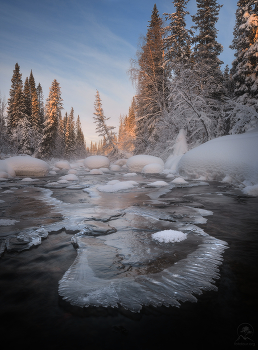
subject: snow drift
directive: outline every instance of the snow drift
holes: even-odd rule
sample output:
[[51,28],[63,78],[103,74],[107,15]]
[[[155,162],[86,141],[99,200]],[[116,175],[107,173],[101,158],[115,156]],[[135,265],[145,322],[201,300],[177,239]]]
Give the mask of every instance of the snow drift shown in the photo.
[[110,162],[108,158],[104,156],[90,156],[85,159],[84,162],[85,167],[91,169],[108,168],[110,164]]
[[50,168],[48,164],[44,161],[27,155],[25,156],[17,156],[9,158],[8,157],[5,161],[15,172],[16,176],[45,176],[49,172]]
[[149,164],[159,164],[164,167],[164,163],[162,159],[158,157],[147,155],[135,155],[137,156],[132,156],[132,157],[128,159],[126,164],[129,170],[132,171],[141,172],[144,167]]
[[258,184],[258,132],[247,132],[247,133],[235,135],[223,136],[207,142],[187,152],[181,159],[178,165],[178,169],[179,173],[188,177],[189,178],[197,178],[204,175],[209,180],[221,180],[227,176],[231,178],[234,183],[245,182],[245,185],[250,185]]

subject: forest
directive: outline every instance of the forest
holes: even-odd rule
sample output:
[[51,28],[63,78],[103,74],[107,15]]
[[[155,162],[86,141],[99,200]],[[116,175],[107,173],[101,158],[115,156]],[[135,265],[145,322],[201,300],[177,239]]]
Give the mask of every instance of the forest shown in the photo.
[[197,12],[192,17],[192,28],[186,28],[187,5],[190,0],[173,0],[175,13],[165,13],[162,20],[155,3],[145,37],[141,38],[141,43],[128,73],[136,91],[127,115],[120,116],[119,133],[114,132],[114,126],[110,126],[103,110],[99,91],[96,92],[95,109],[93,120],[96,124],[96,133],[101,137],[98,144],[92,142],[87,148],[79,117],[75,120],[74,109],[62,116],[62,102],[60,85],[55,78],[49,90],[49,95],[45,103],[41,84],[36,86],[32,71],[23,84],[19,63],[15,64],[8,101],[0,100],[0,152],[7,154],[26,154],[45,159],[56,158],[77,159],[94,154],[102,154],[121,157],[127,154],[146,154],[158,156],[165,160],[172,152],[179,130],[184,129],[190,149],[217,137],[234,134],[240,134],[256,127],[258,118],[258,2],[254,0],[238,0],[236,18],[231,48],[236,53],[231,67],[226,66],[222,71],[223,62],[218,58],[224,47],[217,41],[217,23],[221,6],[216,0],[196,0]]

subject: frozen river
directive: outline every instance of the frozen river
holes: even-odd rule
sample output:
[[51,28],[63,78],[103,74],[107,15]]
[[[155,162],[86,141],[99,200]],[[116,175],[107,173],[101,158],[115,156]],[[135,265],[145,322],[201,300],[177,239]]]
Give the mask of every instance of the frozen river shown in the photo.
[[[27,343],[27,348],[80,349],[152,349],[168,342],[188,346],[197,344],[206,348],[231,348],[238,337],[237,330],[239,325],[246,322],[257,330],[257,304],[258,199],[246,196],[228,185],[217,182],[190,181],[186,184],[174,184],[161,175],[146,175],[124,176],[125,173],[106,173],[102,175],[91,175],[82,172],[78,182],[56,183],[57,176],[41,178],[34,181],[9,180],[1,183],[0,196],[0,240],[2,256],[0,263],[0,294],[1,330],[13,344]],[[153,234],[165,230],[179,231],[186,234],[186,239],[179,242],[162,242],[155,240]],[[106,192],[126,181],[135,181],[132,186],[117,192]],[[152,187],[158,181],[166,181],[168,185],[161,187]]]

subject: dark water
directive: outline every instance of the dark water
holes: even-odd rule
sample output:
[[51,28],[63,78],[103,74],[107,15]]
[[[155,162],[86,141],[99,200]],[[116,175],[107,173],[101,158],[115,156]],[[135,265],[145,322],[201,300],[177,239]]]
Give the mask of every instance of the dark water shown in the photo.
[[[246,197],[232,188],[220,187],[222,183],[210,183],[210,187],[204,186],[188,188],[173,189],[173,193],[164,194],[163,198],[171,198],[171,211],[175,206],[176,200],[182,200],[182,195],[186,201],[197,202],[205,209],[213,211],[213,216],[209,216],[207,224],[199,225],[205,232],[228,243],[229,247],[223,254],[224,261],[220,268],[221,278],[215,282],[219,291],[206,292],[198,297],[198,303],[184,302],[180,308],[170,307],[144,307],[140,313],[134,314],[122,309],[91,308],[83,309],[72,307],[58,296],[58,282],[76,257],[76,251],[70,242],[71,234],[63,232],[52,234],[37,247],[20,253],[5,253],[0,260],[0,336],[1,346],[8,342],[8,349],[137,349],[210,349],[236,349],[249,346],[233,345],[238,337],[237,329],[240,324],[247,323],[253,327],[252,339],[257,347],[258,339],[258,198]],[[38,211],[38,217],[47,219],[47,207],[42,207],[42,212]],[[50,220],[60,220],[57,213]],[[13,210],[14,203],[4,210]],[[224,192],[223,197],[215,192]]]

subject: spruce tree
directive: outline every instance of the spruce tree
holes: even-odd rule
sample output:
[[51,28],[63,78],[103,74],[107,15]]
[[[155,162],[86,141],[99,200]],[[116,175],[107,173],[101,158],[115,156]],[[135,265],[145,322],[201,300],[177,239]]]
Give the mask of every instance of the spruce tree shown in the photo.
[[86,149],[84,135],[81,126],[80,118],[78,114],[78,116],[76,122],[76,137],[75,141],[76,147],[76,154],[78,158],[82,158],[82,157],[86,156]]
[[167,78],[164,66],[163,43],[163,35],[162,20],[159,15],[155,4],[153,9],[146,36],[140,50],[138,53],[138,59],[135,63],[135,67],[131,68],[131,78],[136,84],[137,91],[136,100],[136,138],[135,143],[136,149],[136,153],[141,153],[145,151],[148,146],[152,147],[159,137],[156,132],[156,125],[159,119],[162,119],[167,112],[167,97],[168,93]]
[[41,128],[42,129],[44,121],[44,101],[43,90],[40,83],[39,83],[37,87],[37,96],[38,100],[39,116]]
[[96,99],[94,105],[95,110],[94,115],[94,123],[96,123],[96,131],[98,135],[103,137],[105,142],[105,147],[106,149],[110,149],[111,155],[117,154],[118,150],[116,142],[114,137],[115,135],[113,131],[114,127],[112,126],[107,126],[107,121],[111,118],[107,118],[104,114],[104,112],[102,108],[102,103],[98,90],[96,92]]
[[168,69],[176,71],[177,69],[176,65],[187,64],[189,65],[190,61],[191,53],[191,36],[192,32],[186,28],[185,16],[190,13],[185,9],[189,0],[172,0],[176,11],[171,14],[165,14],[167,20],[170,20],[170,24],[165,28],[167,34],[164,39],[165,57],[165,62]]
[[234,38],[231,46],[229,47],[235,50],[235,59],[232,64],[231,72],[234,85],[234,94],[237,98],[243,96],[242,101],[245,103],[253,99],[257,100],[258,94],[258,0],[239,0],[237,4],[236,19],[236,23],[234,29]]
[[192,27],[196,32],[191,42],[194,44],[193,59],[194,57],[195,68],[202,79],[203,90],[207,89],[207,95],[220,96],[223,91],[223,76],[220,67],[223,63],[218,57],[224,48],[216,40],[218,31],[215,26],[218,20],[219,11],[222,6],[217,3],[217,0],[196,0],[198,9],[196,15],[192,15],[192,20],[196,24]]
[[55,78],[50,88],[49,96],[46,103],[46,119],[44,123],[43,136],[39,152],[42,158],[49,158],[53,156],[55,147],[56,138],[57,136],[58,120],[61,112],[62,106],[61,90],[59,84]]
[[28,77],[26,77],[24,85],[24,94],[25,112],[26,116],[27,114],[27,118],[30,122],[31,120],[31,93],[30,88],[29,81]]
[[42,127],[40,114],[39,107],[38,96],[34,78],[32,71],[31,69],[31,71],[29,79],[29,81],[31,97],[31,123],[35,131],[40,132]]
[[[20,72],[20,66],[16,62],[15,67],[11,81],[12,82],[10,92],[9,94],[10,96],[8,100],[7,117],[7,122],[8,134],[12,134],[13,129],[17,126],[18,122],[18,119],[16,119],[17,114],[16,112],[16,117],[14,110],[17,110],[19,103],[19,101],[16,95],[16,101],[15,99],[15,95],[18,89],[19,89],[19,95],[22,91],[23,85],[22,78],[21,80],[22,75]],[[24,100],[21,102],[24,103]]]

